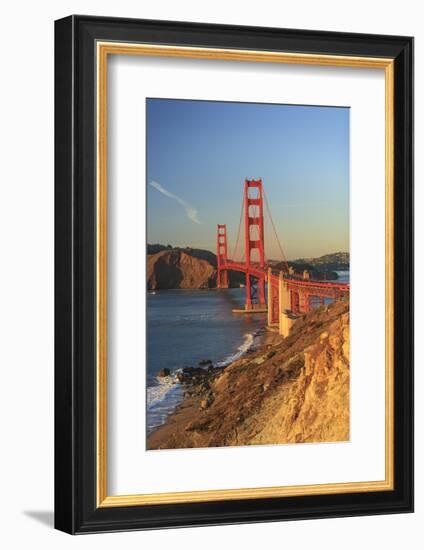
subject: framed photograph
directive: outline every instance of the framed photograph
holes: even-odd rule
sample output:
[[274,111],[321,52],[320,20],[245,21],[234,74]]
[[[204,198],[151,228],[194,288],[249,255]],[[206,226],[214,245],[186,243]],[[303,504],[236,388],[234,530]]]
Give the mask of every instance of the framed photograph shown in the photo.
[[406,512],[413,511],[413,38],[404,37],[77,16],[70,16],[55,23],[55,527],[72,534],[80,533]]

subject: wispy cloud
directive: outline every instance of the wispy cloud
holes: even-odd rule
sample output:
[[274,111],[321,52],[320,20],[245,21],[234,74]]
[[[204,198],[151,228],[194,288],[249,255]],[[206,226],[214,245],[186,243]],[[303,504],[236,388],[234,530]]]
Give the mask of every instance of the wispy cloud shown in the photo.
[[201,223],[198,218],[198,213],[197,209],[193,207],[181,198],[167,190],[162,185],[155,181],[152,181],[148,183],[161,193],[169,198],[173,199],[183,207],[188,218],[195,223],[199,224]]

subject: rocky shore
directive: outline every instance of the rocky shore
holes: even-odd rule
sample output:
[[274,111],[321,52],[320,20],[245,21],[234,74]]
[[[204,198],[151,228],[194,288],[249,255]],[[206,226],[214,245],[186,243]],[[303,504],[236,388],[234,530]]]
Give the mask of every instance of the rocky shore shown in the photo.
[[177,375],[184,389],[184,400],[167,422],[148,436],[148,449],[163,449],[265,444],[341,441],[349,440],[349,304],[345,302],[336,302],[328,306],[317,309],[296,321],[288,338],[284,339],[277,334],[264,329],[260,344],[241,358],[225,367],[216,367],[206,360],[200,367],[185,368]]

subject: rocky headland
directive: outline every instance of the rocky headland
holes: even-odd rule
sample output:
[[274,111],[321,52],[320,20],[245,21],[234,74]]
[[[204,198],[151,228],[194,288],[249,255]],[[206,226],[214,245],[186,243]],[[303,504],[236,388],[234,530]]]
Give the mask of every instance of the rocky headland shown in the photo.
[[[161,245],[149,245],[147,251],[147,289],[150,291],[154,290],[177,289],[205,289],[216,288],[217,279],[216,256],[209,251],[189,248],[179,248],[165,247]],[[240,286],[240,283],[244,282],[243,274],[230,272],[229,277],[229,286]]]
[[161,449],[290,443],[345,441],[349,439],[349,304],[345,302],[335,302],[327,306],[319,308],[298,319],[292,328],[290,336],[284,339],[277,334],[264,329],[261,343],[241,358],[225,367],[215,367],[206,359],[201,366],[183,369],[178,376],[184,390],[185,398],[174,414],[167,418],[167,422],[148,436],[148,449]]
[[171,289],[193,289],[212,288],[216,286],[216,268],[210,261],[196,257],[182,250],[170,249],[172,250],[164,250],[147,256],[147,284],[148,290]]

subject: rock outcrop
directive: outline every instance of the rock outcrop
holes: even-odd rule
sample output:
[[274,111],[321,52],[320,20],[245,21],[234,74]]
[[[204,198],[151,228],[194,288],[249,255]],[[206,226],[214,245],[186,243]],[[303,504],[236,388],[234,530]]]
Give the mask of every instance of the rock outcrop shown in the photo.
[[[216,255],[207,250],[188,248],[177,248],[165,247],[161,245],[148,245],[147,266],[147,290],[181,289],[202,289],[215,288],[217,282]],[[245,282],[245,277],[243,273],[233,272],[229,272],[229,287],[238,287]],[[157,252],[150,253],[153,249]]]
[[147,256],[147,286],[148,290],[170,289],[193,289],[212,288],[216,286],[216,269],[208,260],[199,258],[179,249],[168,249]]

